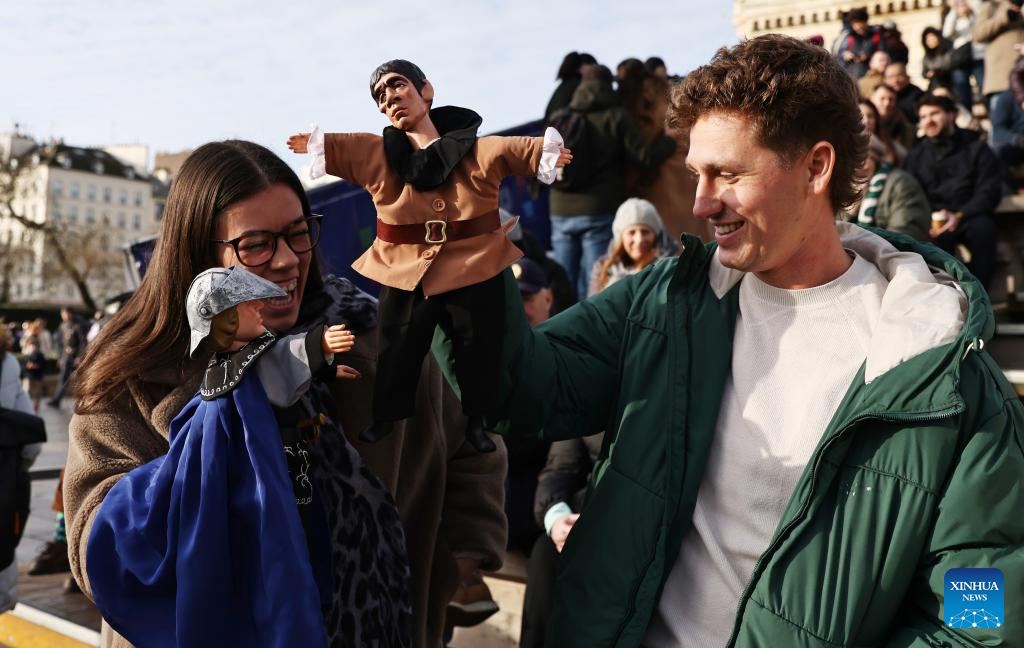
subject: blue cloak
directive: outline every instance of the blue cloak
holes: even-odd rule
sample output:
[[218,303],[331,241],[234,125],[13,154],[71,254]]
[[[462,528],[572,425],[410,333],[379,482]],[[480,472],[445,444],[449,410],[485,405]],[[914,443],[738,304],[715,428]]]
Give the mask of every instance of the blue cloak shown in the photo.
[[196,395],[169,426],[169,453],[129,472],[110,490],[95,516],[87,547],[86,569],[96,606],[112,628],[136,646],[327,646],[322,606],[330,601],[330,554],[322,511],[310,536],[323,537],[327,564],[319,542],[312,543],[316,560],[312,568],[307,542],[299,516],[273,409],[255,371],[250,371],[231,393],[207,402]]

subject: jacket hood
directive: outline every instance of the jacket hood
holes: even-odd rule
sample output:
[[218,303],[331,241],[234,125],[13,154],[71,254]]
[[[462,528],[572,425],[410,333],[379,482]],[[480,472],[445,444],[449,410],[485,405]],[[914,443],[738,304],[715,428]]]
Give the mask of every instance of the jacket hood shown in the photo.
[[[950,357],[934,364],[940,372],[956,366],[968,348],[979,349],[994,333],[994,320],[987,294],[978,281],[957,261],[934,246],[920,243],[904,235],[837,222],[837,228],[843,245],[873,264],[889,282],[883,297],[879,318],[872,335],[864,368],[864,383],[869,384],[893,369],[927,352],[943,348]],[[720,299],[738,283],[745,273],[722,265],[716,247],[710,268],[711,287]],[[963,344],[950,344],[962,339]]]
[[618,104],[618,97],[610,84],[599,80],[588,80],[580,83],[574,93],[569,106],[572,110],[580,112],[592,112],[602,110]]

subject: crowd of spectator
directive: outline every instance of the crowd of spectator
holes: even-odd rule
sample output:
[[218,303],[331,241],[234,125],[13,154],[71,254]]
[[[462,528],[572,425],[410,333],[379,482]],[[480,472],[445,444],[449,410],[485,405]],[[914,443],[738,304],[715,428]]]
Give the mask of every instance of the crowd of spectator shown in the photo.
[[[59,409],[68,392],[74,371],[84,353],[88,341],[127,296],[122,295],[108,302],[108,308],[95,314],[94,319],[83,318],[72,309],[64,307],[60,311],[61,321],[53,331],[48,329],[46,319],[41,317],[17,323],[10,322],[3,325],[7,343],[4,351],[20,356],[21,390],[26,394],[34,412],[38,413],[43,400],[49,407]],[[70,572],[63,506],[62,476],[56,487],[51,507],[55,514],[54,535],[43,547],[28,567],[27,573],[32,576]],[[80,592],[77,582],[68,575],[62,586],[66,593]]]
[[1020,2],[1004,0],[947,0],[941,20],[920,33],[923,51],[920,72],[926,86],[916,87],[907,72],[906,46],[894,24],[871,25],[866,7],[847,11],[844,29],[832,46],[832,52],[857,83],[867,132],[872,135],[871,155],[863,170],[866,182],[863,201],[846,215],[849,220],[893,229],[933,243],[957,255],[988,286],[995,272],[996,240],[994,213],[1004,193],[1015,189],[1015,166],[1024,161],[1024,78],[1020,44],[1024,39]]

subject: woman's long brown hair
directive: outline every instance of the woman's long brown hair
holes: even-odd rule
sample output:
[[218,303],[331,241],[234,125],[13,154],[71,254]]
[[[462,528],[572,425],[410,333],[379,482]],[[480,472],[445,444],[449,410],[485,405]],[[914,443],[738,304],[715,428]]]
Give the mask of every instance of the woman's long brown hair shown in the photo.
[[[229,140],[205,144],[193,152],[184,162],[170,189],[165,208],[163,223],[150,265],[136,292],[110,320],[88,346],[75,378],[77,398],[75,413],[86,414],[132,405],[129,395],[136,393],[145,376],[157,370],[176,370],[185,379],[190,332],[185,309],[187,291],[193,278],[205,269],[218,265],[211,239],[215,237],[216,218],[228,208],[279,183],[290,187],[299,198],[304,214],[310,214],[308,199],[297,176],[280,158],[264,147],[248,141]],[[315,255],[312,260],[305,288],[306,295],[318,292],[323,286]]]

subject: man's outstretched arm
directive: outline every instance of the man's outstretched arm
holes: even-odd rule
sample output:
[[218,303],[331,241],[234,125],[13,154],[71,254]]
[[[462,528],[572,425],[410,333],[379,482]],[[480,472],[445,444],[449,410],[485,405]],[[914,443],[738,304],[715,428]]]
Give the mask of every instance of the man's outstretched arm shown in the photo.
[[[499,414],[509,422],[508,434],[540,435],[544,438],[554,440],[594,434],[606,429],[619,383],[619,365],[627,318],[635,293],[635,286],[650,274],[645,272],[623,279],[588,301],[576,305],[534,329],[527,324],[517,285],[509,269],[503,273],[506,293],[505,333],[501,375]],[[449,382],[458,393],[451,362],[451,343],[439,329],[435,335],[434,350]]]

